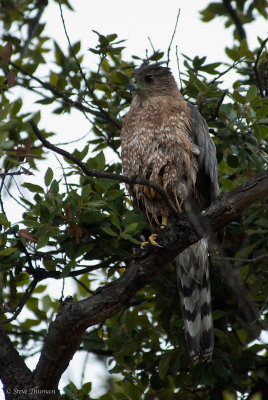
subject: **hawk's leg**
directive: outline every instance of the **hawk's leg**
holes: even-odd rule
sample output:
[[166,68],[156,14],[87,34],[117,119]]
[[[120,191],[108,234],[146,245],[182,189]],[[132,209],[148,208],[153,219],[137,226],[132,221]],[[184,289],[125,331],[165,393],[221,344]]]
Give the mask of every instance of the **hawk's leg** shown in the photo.
[[168,218],[167,216],[162,216],[162,221],[159,227],[160,230],[162,230],[167,226]]

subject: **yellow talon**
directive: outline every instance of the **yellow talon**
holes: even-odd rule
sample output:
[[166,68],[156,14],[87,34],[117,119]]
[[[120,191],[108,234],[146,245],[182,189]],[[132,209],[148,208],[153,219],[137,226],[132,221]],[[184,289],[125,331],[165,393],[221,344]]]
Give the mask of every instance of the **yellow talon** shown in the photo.
[[149,241],[152,245],[156,245],[157,246],[158,244],[155,239],[157,238],[158,234],[155,233],[155,234],[150,235],[148,239]]
[[155,234],[151,234],[148,239],[148,241],[143,242],[142,241],[141,246],[144,247],[148,244],[150,243],[150,244],[155,246],[162,247],[162,246],[157,243],[156,240],[155,240],[158,235],[159,234],[153,233]]
[[141,247],[145,247],[149,242],[150,241],[145,241],[141,243]]

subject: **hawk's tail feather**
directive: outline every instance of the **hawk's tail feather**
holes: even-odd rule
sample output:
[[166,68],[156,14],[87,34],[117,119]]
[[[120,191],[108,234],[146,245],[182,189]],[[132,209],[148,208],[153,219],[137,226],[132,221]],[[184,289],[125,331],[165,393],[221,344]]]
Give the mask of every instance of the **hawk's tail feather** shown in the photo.
[[193,363],[200,361],[211,360],[214,344],[213,325],[211,307],[211,300],[208,263],[207,254],[207,244],[205,239],[203,239],[191,246],[179,255],[176,260],[182,315],[184,322],[186,340],[189,353]]

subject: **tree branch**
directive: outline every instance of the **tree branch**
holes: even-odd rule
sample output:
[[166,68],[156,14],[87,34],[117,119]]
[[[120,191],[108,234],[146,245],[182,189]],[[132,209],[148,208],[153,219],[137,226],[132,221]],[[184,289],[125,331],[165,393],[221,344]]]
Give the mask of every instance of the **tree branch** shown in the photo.
[[121,129],[122,125],[117,119],[111,116],[107,117],[108,113],[104,110],[94,110],[94,109],[84,105],[78,101],[73,101],[60,90],[54,86],[48,83],[43,81],[16,64],[12,62],[8,63],[14,68],[19,71],[24,75],[28,76],[32,79],[38,82],[43,88],[48,90],[54,94],[57,98],[61,98],[64,103],[81,111],[87,113],[89,113],[97,117],[101,117],[108,122],[113,124],[117,129]]
[[28,38],[26,39],[24,44],[21,50],[21,58],[23,58],[27,54],[30,43],[32,40],[38,28],[39,24],[39,22],[45,9],[45,8],[48,4],[48,0],[38,0],[36,3],[37,11],[38,9],[36,16],[32,19],[30,21],[28,25]]
[[39,279],[34,278],[34,279],[30,284],[26,290],[24,295],[23,296],[20,300],[17,306],[12,310],[8,310],[4,311],[7,312],[14,313],[12,317],[4,321],[4,323],[8,323],[13,321],[14,320],[15,320],[22,310],[27,301],[33,292],[35,288],[39,281],[37,280]]
[[89,168],[80,160],[75,156],[68,152],[52,144],[43,136],[35,123],[33,119],[29,121],[35,134],[45,147],[57,153],[74,162],[83,172],[87,176],[99,178],[104,178],[117,180],[131,185],[135,184],[148,186],[154,188],[158,192],[159,192],[168,205],[175,215],[178,215],[178,210],[174,205],[166,192],[161,185],[155,182],[150,181],[146,179],[136,176],[130,178],[123,175],[94,170]]
[[22,167],[21,168],[19,171],[11,172],[6,172],[0,173],[0,177],[12,176],[27,175],[32,175],[34,174],[30,171]]
[[243,27],[243,25],[236,11],[233,7],[230,0],[223,0],[223,2],[227,11],[228,11],[237,29],[240,39],[241,40],[246,39],[246,33]]
[[16,387],[21,387],[29,380],[31,376],[31,372],[26,365],[23,359],[19,354],[12,344],[2,323],[0,321],[0,379],[4,384],[6,388]]
[[174,29],[172,35],[167,51],[167,67],[169,66],[170,58],[170,53],[172,44],[176,33],[178,22],[180,15],[180,10],[179,8],[177,15]]
[[[102,322],[128,307],[132,298],[138,290],[151,282],[163,265],[170,262],[181,252],[186,248],[200,239],[200,234],[186,216],[182,215],[173,225],[168,227],[158,235],[158,242],[162,247],[148,245],[131,258],[124,274],[117,280],[97,290],[94,295],[87,299],[79,302],[74,302],[70,296],[63,302],[55,321],[50,324],[48,335],[34,376],[34,384],[41,388],[57,388],[59,379],[79,346],[84,331],[89,327]],[[218,231],[232,221],[239,217],[248,206],[268,195],[268,172],[266,171],[246,181],[243,185],[232,191],[224,194],[219,198],[206,210],[200,216],[202,226],[209,224],[209,230]]]
[[262,98],[265,97],[263,91],[261,80],[259,75],[258,66],[259,60],[262,52],[265,46],[268,41],[268,36],[262,43],[259,50],[258,51],[256,59],[254,66],[254,70],[257,84],[260,92],[260,95]]
[[250,264],[254,264],[259,262],[260,261],[268,259],[268,253],[266,253],[254,258],[248,259],[239,258],[229,257],[213,257],[213,259],[222,260],[232,261],[240,263]]

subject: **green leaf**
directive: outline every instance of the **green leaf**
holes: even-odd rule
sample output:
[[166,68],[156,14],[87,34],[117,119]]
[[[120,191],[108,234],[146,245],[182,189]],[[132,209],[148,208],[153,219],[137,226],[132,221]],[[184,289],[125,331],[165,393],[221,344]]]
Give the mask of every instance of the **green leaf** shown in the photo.
[[163,380],[165,377],[169,368],[172,357],[172,353],[170,352],[166,352],[162,357],[159,363],[159,377]]
[[109,72],[111,67],[110,66],[107,60],[105,59],[103,59],[101,65],[102,70],[106,72],[107,73]]
[[11,224],[8,220],[5,214],[4,213],[0,213],[0,224],[4,226],[5,228],[9,228]]
[[111,236],[116,237],[119,235],[110,228],[108,227],[101,227],[102,230],[106,233]]
[[49,210],[44,204],[40,204],[40,215],[43,221],[48,222],[50,218],[50,214]]
[[85,185],[82,188],[81,196],[83,201],[86,202],[90,201],[89,200],[90,195],[92,191],[91,185],[89,184]]
[[224,190],[229,191],[233,189],[234,189],[235,185],[233,181],[227,178],[221,178],[221,183],[224,189]]
[[254,85],[250,86],[250,87],[247,92],[246,97],[247,102],[252,102],[252,101],[257,95],[258,91],[256,86]]
[[53,178],[53,171],[50,166],[49,168],[48,166],[48,168],[45,174],[44,181],[46,186],[49,186]]
[[233,49],[225,48],[225,51],[229,58],[230,58],[234,61],[237,61],[239,57],[238,51],[237,49]]
[[237,156],[233,155],[228,155],[226,159],[228,165],[232,168],[237,168],[239,165],[239,161]]
[[264,398],[263,398],[261,393],[258,393],[254,394],[251,398],[250,396],[250,400],[264,400]]
[[104,170],[105,166],[105,157],[103,151],[102,151],[100,152],[99,152],[97,156],[95,158],[99,170]]
[[132,223],[126,226],[125,231],[124,229],[124,233],[136,232],[138,225],[138,224],[139,223],[136,222]]
[[122,238],[122,239],[130,241],[135,244],[139,245],[141,242],[134,238],[130,235],[127,233],[124,232],[120,234],[120,238]]
[[37,246],[37,249],[41,248],[47,245],[49,240],[49,235],[46,231],[45,233],[42,233],[39,237],[38,235],[37,244],[38,242]]
[[214,311],[213,312],[213,321],[217,320],[217,319],[221,318],[226,315],[226,312],[221,310],[216,310]]
[[59,80],[59,76],[56,74],[52,72],[50,73],[50,77],[49,81],[51,85],[56,86],[57,86],[58,80]]
[[38,185],[30,183],[26,183],[26,182],[21,185],[26,188],[30,191],[34,193],[44,193],[44,191],[42,187]]
[[112,42],[117,38],[117,34],[115,32],[114,34],[110,34],[106,36],[107,40],[111,43]]
[[115,213],[111,213],[110,216],[111,222],[114,226],[120,230],[121,227],[120,220],[117,214]]
[[128,382],[126,382],[123,386],[124,392],[126,393],[128,397],[126,398],[133,400],[140,400],[141,396],[140,397],[141,393],[140,390],[137,389],[132,383]]
[[80,51],[81,47],[81,42],[79,41],[77,42],[73,45],[72,44],[72,49],[75,54],[76,54]]
[[224,390],[222,393],[223,399],[224,400],[235,400],[237,399],[236,395],[231,393]]
[[10,256],[9,255],[14,253],[17,249],[18,248],[14,248],[11,247],[7,248],[3,250],[0,251],[0,255],[6,256]]
[[57,196],[58,192],[59,192],[59,185],[57,181],[55,180],[53,180],[50,187],[49,191],[55,196]]
[[241,95],[236,89],[233,93],[233,96],[234,100],[238,102],[238,103],[245,104],[247,102],[246,97]]

